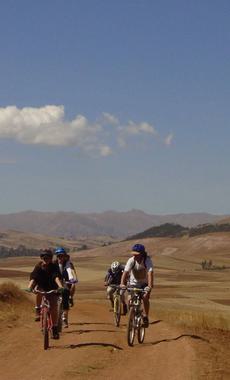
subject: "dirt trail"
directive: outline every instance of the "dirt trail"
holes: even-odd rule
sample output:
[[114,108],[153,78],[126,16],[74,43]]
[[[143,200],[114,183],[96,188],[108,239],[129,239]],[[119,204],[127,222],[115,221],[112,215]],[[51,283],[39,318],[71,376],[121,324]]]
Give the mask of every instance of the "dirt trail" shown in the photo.
[[113,324],[112,314],[108,310],[108,305],[104,302],[87,303],[79,300],[77,304],[70,312],[70,327],[64,330],[60,340],[58,341],[51,340],[51,348],[45,352],[42,348],[42,338],[38,324],[30,320],[25,325],[1,331],[0,357],[0,380],[34,380],[99,379],[124,380],[128,379],[185,380],[194,380],[198,379],[197,369],[198,365],[198,359],[196,353],[196,346],[205,343],[200,339],[171,327],[162,321],[151,319],[151,323],[146,332],[145,342],[141,345],[137,343],[132,347],[128,347],[126,341],[126,324],[127,318],[123,316],[120,328],[116,328]]

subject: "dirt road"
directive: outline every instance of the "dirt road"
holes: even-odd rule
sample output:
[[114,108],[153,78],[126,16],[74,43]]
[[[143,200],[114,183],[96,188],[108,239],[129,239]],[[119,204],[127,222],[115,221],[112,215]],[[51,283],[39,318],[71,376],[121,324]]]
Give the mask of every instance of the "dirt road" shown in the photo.
[[90,303],[79,301],[70,312],[70,327],[64,330],[59,341],[51,340],[51,348],[45,352],[42,347],[42,336],[39,330],[39,325],[31,320],[31,316],[27,316],[25,325],[20,324],[15,327],[8,326],[1,333],[0,356],[0,380],[34,380],[99,379],[124,380],[128,379],[185,380],[198,380],[199,357],[197,355],[197,347],[206,344],[202,337],[191,335],[184,331],[171,327],[162,321],[151,318],[151,323],[146,332],[145,342],[141,345],[136,342],[134,347],[128,347],[126,340],[126,325],[127,317],[122,317],[121,326],[117,329],[113,323],[112,313],[108,309],[108,305],[105,301]]

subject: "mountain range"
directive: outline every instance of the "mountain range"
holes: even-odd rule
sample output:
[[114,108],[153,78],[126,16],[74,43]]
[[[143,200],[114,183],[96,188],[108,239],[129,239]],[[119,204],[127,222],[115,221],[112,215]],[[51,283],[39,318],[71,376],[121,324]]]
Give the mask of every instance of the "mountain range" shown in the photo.
[[124,238],[128,236],[133,235],[151,227],[158,226],[165,223],[175,223],[187,227],[193,227],[200,224],[211,223],[215,223],[227,217],[226,215],[216,215],[205,213],[194,213],[182,214],[160,215],[148,214],[140,210],[134,209],[126,212],[108,211],[100,213],[94,213],[58,212],[25,211],[16,213],[6,214],[0,214],[0,230],[13,230],[62,237],[70,239],[75,239],[83,237],[102,236],[110,236],[116,238]]

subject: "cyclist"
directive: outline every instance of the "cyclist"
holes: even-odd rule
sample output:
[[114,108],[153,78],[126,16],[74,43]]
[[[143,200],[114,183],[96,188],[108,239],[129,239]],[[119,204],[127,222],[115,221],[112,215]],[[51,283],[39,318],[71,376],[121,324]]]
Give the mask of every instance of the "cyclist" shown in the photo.
[[[104,285],[107,286],[107,298],[110,299],[112,309],[114,305],[113,298],[113,294],[115,290],[111,285],[120,285],[121,279],[124,269],[124,265],[120,264],[118,261],[114,261],[108,269],[104,281]],[[127,306],[125,300],[124,292],[122,292],[121,295],[121,299],[123,306],[123,314],[126,315],[127,313]]]
[[76,272],[73,264],[70,260],[70,256],[66,253],[66,251],[63,247],[60,247],[56,248],[55,253],[57,257],[57,263],[62,276],[62,280],[64,288],[63,297],[63,323],[64,327],[68,327],[68,316],[69,306],[72,305],[73,307],[73,296],[75,292],[76,283],[78,282]]
[[[61,275],[57,265],[53,261],[53,253],[51,249],[47,248],[42,250],[40,254],[41,261],[36,265],[30,275],[30,280],[28,286],[28,290],[31,291],[36,287],[42,291],[49,291],[55,289],[63,289],[61,279]],[[53,325],[52,330],[52,334],[54,339],[59,339],[59,336],[57,324],[57,307],[58,295],[54,293],[46,295],[50,302],[51,313]],[[40,320],[40,308],[42,296],[39,292],[36,296],[36,307],[35,305],[36,312],[36,316],[35,320],[38,321]]]
[[149,321],[148,317],[150,304],[149,301],[151,290],[153,287],[153,264],[151,259],[148,255],[145,249],[145,246],[141,244],[135,244],[132,248],[132,257],[128,259],[126,264],[124,270],[121,280],[121,287],[125,288],[129,277],[129,285],[134,287],[138,287],[145,290],[145,294],[143,296],[144,313],[143,322],[145,327],[149,327]]

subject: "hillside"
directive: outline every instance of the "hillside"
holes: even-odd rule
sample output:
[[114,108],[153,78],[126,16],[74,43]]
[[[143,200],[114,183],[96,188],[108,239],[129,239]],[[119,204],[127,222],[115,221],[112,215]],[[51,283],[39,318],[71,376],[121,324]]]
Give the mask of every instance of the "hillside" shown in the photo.
[[174,223],[190,227],[205,223],[214,223],[225,216],[220,216],[202,213],[181,214],[169,215],[151,215],[139,210],[132,210],[125,212],[108,211],[101,213],[82,214],[71,212],[46,212],[28,211],[11,214],[0,215],[0,230],[14,230],[51,236],[56,236],[71,240],[78,239],[83,237],[108,236],[116,238],[124,238],[137,233],[151,227],[166,223]]
[[210,224],[204,224],[189,228],[178,225],[180,224],[166,223],[156,227],[152,227],[144,231],[129,237],[125,240],[133,240],[146,238],[157,237],[181,237],[187,235],[191,237],[192,236],[200,235],[209,233],[226,232],[230,232],[230,223],[220,224],[222,223]]
[[63,246],[71,252],[74,251],[79,251],[87,249],[91,249],[96,247],[100,247],[111,243],[115,241],[114,239],[108,239],[108,237],[100,237],[72,240],[39,234],[16,231],[6,230],[8,231],[0,231],[0,258],[4,257],[17,256],[36,256],[39,254],[39,250],[44,247],[49,247],[54,248],[58,246]]

